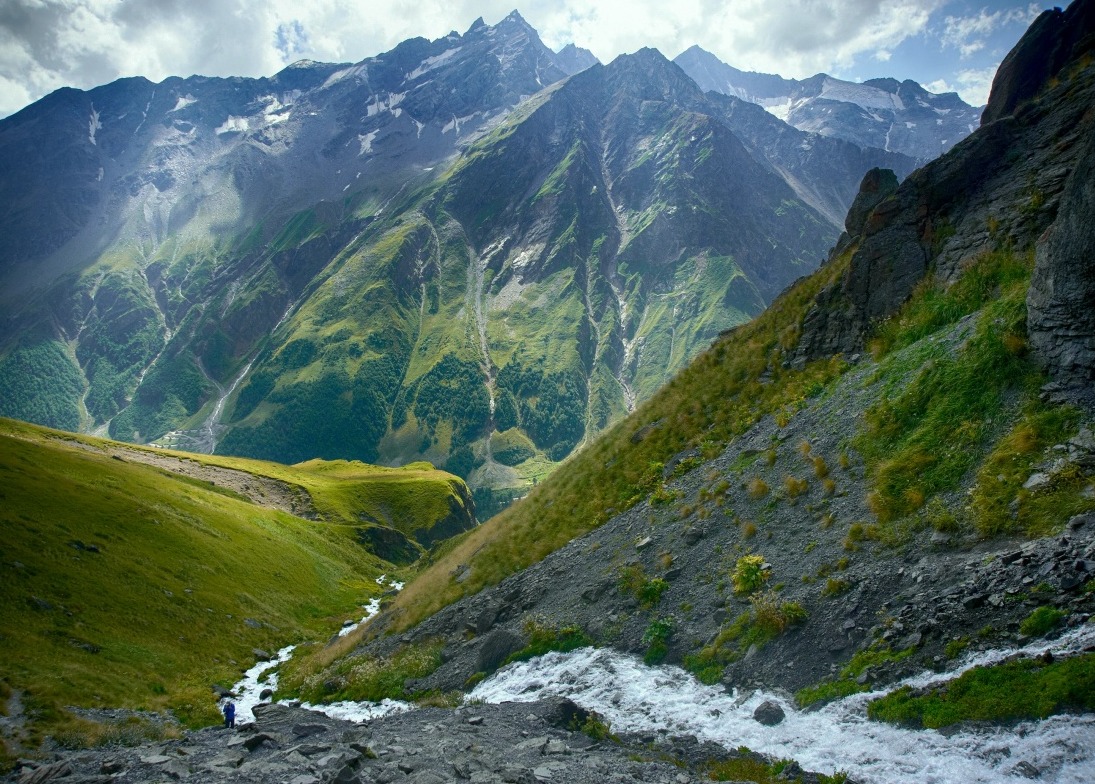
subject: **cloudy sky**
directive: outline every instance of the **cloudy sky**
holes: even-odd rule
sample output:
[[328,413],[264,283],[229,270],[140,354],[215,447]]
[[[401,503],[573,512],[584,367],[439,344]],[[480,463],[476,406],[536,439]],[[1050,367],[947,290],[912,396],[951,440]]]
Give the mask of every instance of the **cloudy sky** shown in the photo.
[[440,37],[452,30],[465,31],[479,15],[494,25],[516,7],[554,49],[570,42],[591,49],[603,62],[644,46],[655,46],[670,58],[696,43],[736,67],[800,78],[822,71],[855,81],[880,76],[915,79],[936,92],[956,90],[968,103],[984,104],[995,67],[1039,11],[1054,3],[1007,0],[609,0],[195,0],[0,0],[0,117],[7,116],[62,85],[90,88],[124,76],[142,75],[157,82],[170,75],[266,76],[299,59],[340,62],[358,61],[391,48],[400,41],[413,36]]

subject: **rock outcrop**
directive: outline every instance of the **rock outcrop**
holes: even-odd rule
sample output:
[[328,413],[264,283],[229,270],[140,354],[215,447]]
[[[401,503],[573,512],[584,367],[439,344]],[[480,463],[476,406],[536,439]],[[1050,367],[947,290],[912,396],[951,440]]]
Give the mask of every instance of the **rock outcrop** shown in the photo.
[[1059,8],[1044,11],[1034,22],[1020,41],[1002,62],[993,81],[989,101],[982,115],[982,124],[988,124],[1011,114],[1024,102],[1032,98],[1067,65],[1095,49],[1095,3],[1078,0],[1063,11]]
[[[916,171],[884,198],[877,199],[877,182],[868,175],[847,223],[848,232],[829,255],[829,264],[848,262],[846,271],[819,295],[805,318],[794,362],[798,364],[837,353],[861,352],[873,325],[895,313],[929,272],[943,283],[953,282],[981,254],[1003,248],[1022,253],[1028,252],[1056,218],[1063,191],[1095,125],[1090,108],[1095,102],[1095,70],[1084,59],[1093,41],[1077,32],[1087,23],[1095,3],[1081,0],[1065,15],[1078,26],[1060,33],[1060,46],[1073,57],[1054,69],[1037,88],[1000,88],[1000,106],[995,118],[945,155]],[[1040,41],[1047,35],[1044,21],[1024,37]],[[1016,52],[1030,47],[1022,41]]]
[[1090,219],[1095,213],[1095,135],[1088,139],[1083,154],[1065,189],[1057,219],[1037,245],[1035,267],[1027,300],[1029,340],[1039,360],[1054,378],[1050,391],[1056,397],[1095,407],[1095,227]]

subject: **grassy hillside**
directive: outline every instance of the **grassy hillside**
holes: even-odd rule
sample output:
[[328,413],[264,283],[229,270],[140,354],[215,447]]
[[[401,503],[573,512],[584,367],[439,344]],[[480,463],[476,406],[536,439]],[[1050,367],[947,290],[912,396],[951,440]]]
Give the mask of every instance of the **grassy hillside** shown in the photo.
[[239,487],[252,493],[265,475],[305,488],[323,520],[305,520],[269,505],[257,505],[236,489],[138,462],[143,450],[89,437],[72,435],[0,419],[0,517],[5,535],[0,551],[0,653],[3,696],[20,693],[28,724],[25,739],[32,743],[46,732],[81,743],[102,733],[66,711],[64,706],[170,709],[187,724],[201,724],[217,719],[212,683],[231,684],[254,660],[253,647],[271,650],[292,641],[326,636],[379,589],[374,578],[393,567],[368,551],[359,538],[362,520],[376,519],[411,531],[419,520],[449,516],[451,499],[467,495],[459,479],[419,464],[406,469],[380,469],[355,463],[314,461],[296,466],[168,453],[158,456],[239,469],[254,480]]
[[[844,271],[847,255],[793,286],[756,320],[725,335],[634,413],[572,459],[522,501],[474,531],[406,588],[397,600],[398,626],[409,626],[446,605],[527,566],[645,498],[670,500],[663,486],[666,479],[720,453],[726,444],[768,413],[789,418],[805,398],[822,393],[827,383],[840,375],[845,366],[839,358],[812,363],[800,371],[782,367],[782,356],[796,344],[802,317],[816,293]],[[452,576],[461,564],[470,567],[458,583]]]
[[[1058,529],[1072,515],[1095,506],[1095,502],[1081,495],[1083,476],[1067,476],[1034,493],[1022,485],[1047,448],[1076,431],[1078,412],[1040,402],[1037,391],[1045,379],[1026,350],[1024,296],[1030,282],[1031,256],[1003,250],[981,256],[954,287],[926,280],[903,309],[878,327],[873,345],[877,368],[870,382],[880,394],[861,419],[860,431],[846,434],[845,458],[865,465],[869,506],[876,519],[865,531],[875,539],[894,541],[904,531],[927,526],[988,536],[1013,533],[1041,535]],[[473,532],[407,587],[396,602],[395,625],[404,629],[446,605],[530,565],[571,540],[648,497],[654,506],[675,500],[665,482],[714,456],[758,419],[771,414],[782,427],[806,399],[824,395],[847,366],[837,356],[795,369],[785,365],[785,352],[796,344],[803,319],[815,294],[844,271],[847,254],[792,287],[755,321],[727,334],[633,415],[570,461],[521,502]],[[977,327],[953,357],[937,339],[973,313]],[[965,487],[969,501],[960,503],[954,491]],[[914,344],[914,352],[893,350]]]

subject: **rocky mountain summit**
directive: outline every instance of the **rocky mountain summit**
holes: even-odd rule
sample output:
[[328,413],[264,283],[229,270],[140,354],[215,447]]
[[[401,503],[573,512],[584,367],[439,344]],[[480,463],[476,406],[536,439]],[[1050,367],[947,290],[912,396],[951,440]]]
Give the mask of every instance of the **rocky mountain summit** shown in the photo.
[[965,103],[955,93],[933,94],[914,81],[879,78],[859,83],[837,79],[823,73],[803,80],[787,79],[776,75],[739,71],[696,45],[677,56],[674,61],[704,89],[735,97],[759,105],[799,130],[847,140],[863,148],[871,147],[902,153],[923,164],[946,152],[976,129],[980,123],[980,110]]

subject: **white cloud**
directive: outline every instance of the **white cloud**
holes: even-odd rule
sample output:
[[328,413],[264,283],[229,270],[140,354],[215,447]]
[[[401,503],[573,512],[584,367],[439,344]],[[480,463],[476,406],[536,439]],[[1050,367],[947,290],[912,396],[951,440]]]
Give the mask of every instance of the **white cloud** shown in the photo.
[[[455,29],[462,32],[480,15],[492,25],[506,16],[517,0],[142,0],[3,0],[0,4],[0,117],[65,84],[86,89],[124,76],[141,75],[156,81],[172,75],[255,76],[272,74],[294,60],[303,58],[336,62],[357,61],[387,50],[411,36],[438,38]],[[589,48],[603,61],[644,46],[658,47],[669,58],[696,43],[734,66],[800,78],[822,71],[839,73],[863,55],[882,62],[905,40],[925,32],[931,15],[949,0],[731,0],[599,0],[525,0],[519,9],[549,45],[556,49],[570,42]],[[948,45],[972,45],[982,27],[996,23],[997,12],[957,22]]]
[[892,54],[889,50],[881,49],[873,54],[875,60],[879,62],[888,62],[892,58]]
[[940,79],[924,84],[924,88],[933,93],[957,92],[964,101],[972,106],[981,106],[987,103],[992,82],[997,69],[996,65],[984,68],[964,69],[957,72],[952,81]]
[[987,103],[992,82],[997,69],[995,65],[986,68],[968,69],[960,71],[955,76],[956,91],[964,101],[973,106],[980,106]]
[[1029,25],[1040,12],[1040,6],[1032,3],[1026,7],[995,11],[990,13],[987,8],[982,8],[976,15],[963,17],[947,16],[944,21],[944,29],[940,37],[943,46],[957,49],[964,59],[985,48],[987,38],[1003,26],[1019,22],[1024,26]]

